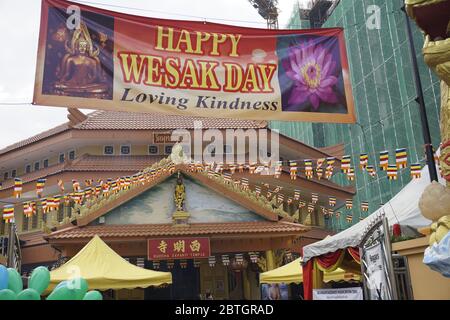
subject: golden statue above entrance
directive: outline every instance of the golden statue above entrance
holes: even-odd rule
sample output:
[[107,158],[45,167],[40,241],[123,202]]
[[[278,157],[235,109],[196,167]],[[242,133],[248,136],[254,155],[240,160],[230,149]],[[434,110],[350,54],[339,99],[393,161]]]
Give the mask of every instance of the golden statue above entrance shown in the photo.
[[185,198],[186,200],[185,186],[180,172],[178,170],[177,182],[175,188],[174,196],[174,200],[176,208],[176,212],[172,215],[174,225],[186,225],[188,224],[188,220],[190,216],[185,210]]

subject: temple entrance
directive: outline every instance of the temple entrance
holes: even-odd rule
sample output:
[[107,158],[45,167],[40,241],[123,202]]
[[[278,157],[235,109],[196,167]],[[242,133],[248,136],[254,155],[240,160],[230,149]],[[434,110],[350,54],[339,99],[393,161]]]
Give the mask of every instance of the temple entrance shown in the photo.
[[[166,265],[161,264],[159,271],[166,271],[172,273],[172,284],[166,287],[160,288],[155,288],[151,287],[145,289],[144,299],[149,300],[196,300],[200,299],[200,273],[199,268],[194,268],[192,261],[189,260],[186,268],[182,268],[177,262],[172,269],[168,269]],[[146,266],[146,268],[150,268]]]

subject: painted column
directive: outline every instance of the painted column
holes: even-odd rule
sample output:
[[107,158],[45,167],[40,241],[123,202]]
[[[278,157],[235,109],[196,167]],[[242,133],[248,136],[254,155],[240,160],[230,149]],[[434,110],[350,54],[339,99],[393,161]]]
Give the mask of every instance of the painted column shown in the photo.
[[265,271],[269,271],[275,269],[275,258],[273,250],[267,250],[266,252],[266,256],[267,270]]

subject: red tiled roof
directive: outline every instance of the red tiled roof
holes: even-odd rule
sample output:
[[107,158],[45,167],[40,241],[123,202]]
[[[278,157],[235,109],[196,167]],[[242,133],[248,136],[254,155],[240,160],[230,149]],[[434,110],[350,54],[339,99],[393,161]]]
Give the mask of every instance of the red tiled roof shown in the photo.
[[22,241],[25,241],[25,244],[21,247],[28,247],[37,245],[46,244],[47,242],[44,238],[45,233],[41,231],[37,231],[37,232],[28,233],[19,235],[19,239]]
[[81,227],[73,227],[54,232],[47,237],[50,240],[91,238],[96,235],[102,238],[115,237],[148,237],[173,236],[208,235],[212,235],[266,233],[298,233],[305,232],[309,228],[299,224],[278,222],[261,221],[263,222],[244,222],[222,223],[202,223],[192,224],[188,226],[174,226],[170,224],[150,224],[128,225],[101,225]]
[[67,171],[120,171],[133,171],[137,172],[163,159],[165,156],[152,155],[134,156],[101,156],[85,155],[72,163],[67,169]]
[[194,129],[194,121],[202,121],[203,128],[224,129],[231,128],[236,129],[259,128],[268,126],[265,121],[257,121],[234,119],[207,118],[188,116],[168,115],[157,113],[137,113],[114,111],[96,111],[88,115],[88,119],[73,127],[82,130],[135,130],[178,129]]

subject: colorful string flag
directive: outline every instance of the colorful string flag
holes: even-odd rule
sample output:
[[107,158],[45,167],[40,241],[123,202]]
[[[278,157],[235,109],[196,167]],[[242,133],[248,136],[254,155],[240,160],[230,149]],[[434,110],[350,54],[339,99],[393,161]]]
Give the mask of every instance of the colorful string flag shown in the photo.
[[30,217],[33,215],[33,206],[31,202],[25,202],[23,205],[23,212],[25,216],[29,218]]
[[232,180],[232,177],[230,173],[224,173],[223,176],[224,181],[226,184],[230,184]]
[[88,188],[84,190],[85,196],[86,199],[90,199],[93,193],[93,189],[90,187],[88,187]]
[[311,196],[311,201],[314,205],[315,204],[318,202],[319,195],[316,193],[312,193]]
[[366,169],[369,174],[372,178],[375,178],[376,177],[376,173],[375,168],[374,166],[367,166]]
[[347,214],[346,219],[346,220],[348,223],[352,223],[353,221],[353,216],[349,214]]
[[249,255],[251,263],[257,263],[258,261],[258,253],[256,252],[249,252]]
[[399,148],[401,149],[396,149],[396,165],[398,169],[406,168],[407,166],[407,152],[406,148]]
[[249,186],[249,179],[247,178],[242,178],[241,183],[243,191],[244,190],[248,190]]
[[279,179],[282,173],[282,161],[278,161],[275,166],[275,170],[274,177],[278,179],[278,177]]
[[277,200],[278,204],[280,204],[284,202],[284,194],[280,193],[277,195]]
[[233,183],[234,187],[237,188],[240,186],[241,181],[239,180],[234,180]]
[[347,179],[350,181],[354,181],[355,177],[355,172],[354,167],[350,167],[350,168],[347,173]]
[[330,180],[333,175],[334,171],[334,164],[336,160],[335,157],[330,157],[326,159],[327,163],[327,165],[325,173],[325,178],[328,180]]
[[280,192],[283,188],[284,187],[278,186],[277,185],[273,192],[276,193]]
[[341,171],[344,173],[348,173],[349,169],[350,171],[351,163],[351,157],[350,155],[346,155],[345,157],[344,155],[341,161]]
[[235,174],[236,168],[237,167],[233,164],[232,163],[229,167],[230,172],[232,175]]
[[3,219],[5,222],[6,223],[14,222],[14,205],[5,205],[3,209]]
[[153,262],[152,260],[153,269],[155,270],[159,270],[160,266],[160,262],[156,260],[154,260]]
[[337,202],[337,201],[336,197],[330,197],[329,200],[329,206],[331,207],[335,207]]
[[360,154],[360,168],[361,170],[365,170],[367,168],[368,164],[368,154],[366,153],[362,153],[364,154]]
[[297,206],[301,209],[305,207],[306,207],[306,202],[301,200],[300,202],[299,200],[299,205]]
[[93,180],[91,179],[85,179],[85,186],[89,187],[92,186]]
[[386,171],[388,170],[389,162],[389,152],[387,151],[384,151],[380,152],[380,162],[379,166],[381,171]]
[[243,254],[235,254],[235,261],[237,265],[242,265],[244,263],[244,259]]
[[317,158],[316,170],[316,174],[319,180],[323,177],[323,169],[322,167],[325,161],[325,158],[319,158],[318,160]]
[[323,169],[321,168],[317,168],[316,171],[316,173],[318,180],[322,180],[321,179],[323,176]]
[[294,190],[294,200],[298,201],[300,198],[300,191],[298,190]]
[[295,161],[290,161],[290,176],[291,180],[296,180],[297,178],[298,169],[297,162]]
[[387,176],[389,180],[397,180],[398,174],[398,170],[396,165],[389,165],[387,171]]
[[243,164],[239,164],[238,167],[238,169],[239,173],[243,173],[244,171],[244,165]]
[[216,263],[216,257],[214,256],[209,256],[208,259],[208,263],[210,267],[215,267]]
[[64,193],[65,191],[64,183],[62,179],[58,179],[57,184],[61,192]]
[[49,212],[49,210],[48,203],[46,198],[42,198],[40,202],[41,202],[41,208],[43,213],[45,214]]
[[201,264],[201,261],[196,259],[194,259],[193,264],[194,268],[199,268]]
[[347,199],[345,203],[346,207],[347,210],[351,210],[353,207],[353,200],[351,199]]
[[173,268],[175,264],[176,263],[172,260],[168,260],[167,263],[167,267],[169,270],[173,269]]
[[410,169],[411,178],[416,179],[422,178],[421,177],[421,165],[419,164],[411,164]]
[[41,178],[43,179],[38,179],[36,183],[36,193],[38,197],[42,197],[43,191],[45,186],[46,180],[46,179]]
[[366,201],[362,201],[361,204],[361,209],[363,212],[367,212],[369,209],[369,203]]
[[222,255],[221,259],[222,261],[222,263],[224,266],[228,266],[230,264],[230,260],[228,255]]
[[313,212],[315,207],[314,204],[308,204],[308,209],[307,207],[308,213],[312,213]]
[[256,169],[256,165],[258,164],[255,163],[251,163],[249,166],[249,172],[250,174],[254,174]]
[[260,197],[261,193],[261,187],[257,186],[255,188],[255,192],[257,197]]
[[185,259],[181,260],[180,260],[179,264],[180,263],[181,270],[182,269],[186,269],[187,267],[187,260],[183,260]]
[[313,173],[312,160],[308,159],[306,160],[304,160],[305,170],[305,175],[307,179],[312,179],[313,177]]
[[20,198],[22,194],[23,188],[23,182],[20,178],[16,178],[14,179],[14,183],[13,196],[16,198]]
[[80,189],[80,185],[78,181],[76,180],[72,180],[72,184],[73,190],[74,192],[78,192]]

